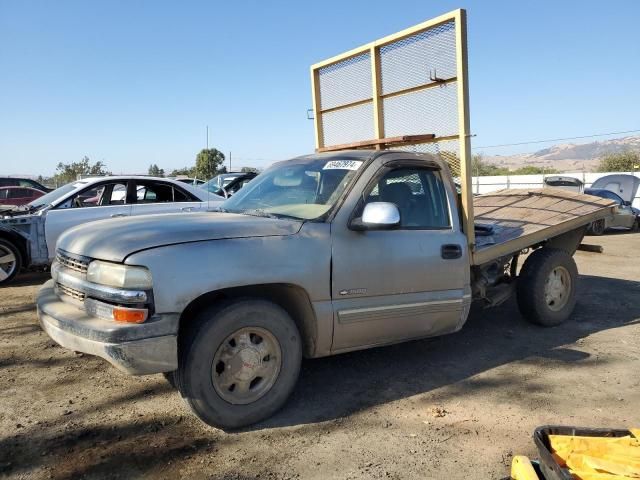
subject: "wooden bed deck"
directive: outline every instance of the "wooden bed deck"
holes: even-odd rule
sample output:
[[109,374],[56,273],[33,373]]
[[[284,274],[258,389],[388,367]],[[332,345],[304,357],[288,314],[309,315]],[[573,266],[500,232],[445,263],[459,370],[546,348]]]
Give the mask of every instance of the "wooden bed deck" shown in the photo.
[[474,197],[474,213],[476,225],[492,225],[493,233],[487,236],[476,235],[476,248],[473,254],[473,264],[479,265],[499,257],[513,253],[555,236],[565,233],[611,214],[613,210],[613,201],[557,188],[544,188],[540,189],[514,189],[502,190]]

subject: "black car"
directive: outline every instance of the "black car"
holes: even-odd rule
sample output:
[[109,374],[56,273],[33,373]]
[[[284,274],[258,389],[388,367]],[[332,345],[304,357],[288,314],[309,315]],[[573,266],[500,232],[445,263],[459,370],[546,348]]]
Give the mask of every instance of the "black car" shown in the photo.
[[199,186],[199,187],[217,195],[227,198],[231,196],[259,174],[256,172],[233,172],[235,173],[222,174]]
[[47,187],[36,181],[31,179],[26,178],[10,177],[0,177],[0,187],[25,187],[32,188],[48,193],[54,189]]

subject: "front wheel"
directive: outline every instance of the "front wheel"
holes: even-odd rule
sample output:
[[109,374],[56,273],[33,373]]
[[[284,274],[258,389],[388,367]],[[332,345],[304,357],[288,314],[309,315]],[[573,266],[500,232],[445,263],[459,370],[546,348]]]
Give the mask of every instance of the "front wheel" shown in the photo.
[[21,269],[22,265],[22,257],[18,248],[12,243],[4,239],[0,239],[0,286],[4,286],[11,282]]
[[573,312],[576,301],[577,267],[573,258],[564,250],[549,248],[542,248],[535,251],[528,257],[523,266],[517,281],[517,299],[520,312],[528,320],[541,326],[556,326],[565,321]]
[[302,356],[302,344],[299,332],[293,320],[281,307],[263,300],[244,299],[231,302],[217,308],[206,309],[199,314],[183,341],[177,375],[177,382],[180,393],[197,416],[209,425],[225,429],[239,428],[266,419],[282,407],[294,388],[299,374]]

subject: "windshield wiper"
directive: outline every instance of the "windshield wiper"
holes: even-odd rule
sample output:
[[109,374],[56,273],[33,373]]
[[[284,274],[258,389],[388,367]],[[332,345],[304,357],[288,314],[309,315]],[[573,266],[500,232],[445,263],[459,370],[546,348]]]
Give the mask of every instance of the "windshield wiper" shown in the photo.
[[283,218],[298,220],[304,220],[295,216],[279,213],[266,212],[265,210],[259,209],[251,209],[249,210],[245,210],[237,212],[238,213],[254,216],[269,218],[280,219],[285,219]]
[[266,210],[258,209],[249,209],[247,210],[243,210],[236,213],[238,213],[253,216],[269,218],[278,218],[275,214],[264,211]]

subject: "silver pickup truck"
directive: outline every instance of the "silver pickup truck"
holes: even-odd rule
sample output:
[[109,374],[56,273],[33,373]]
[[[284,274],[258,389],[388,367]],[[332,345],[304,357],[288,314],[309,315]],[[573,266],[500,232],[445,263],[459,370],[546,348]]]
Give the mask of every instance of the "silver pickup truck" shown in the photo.
[[[515,292],[523,316],[540,325],[556,325],[570,317],[576,301],[577,269],[572,257],[590,221],[612,214],[609,201],[562,190],[508,191],[476,198],[479,223],[475,244],[471,245],[461,227],[458,195],[446,163],[432,156],[396,151],[346,151],[306,156],[273,165],[214,212],[106,220],[70,229],[60,238],[50,280],[40,290],[37,303],[42,328],[61,346],[102,357],[129,374],[166,373],[197,416],[208,424],[224,428],[236,428],[262,420],[282,406],[296,385],[302,358],[317,357],[459,331],[467,319],[472,297],[496,306]],[[518,259],[524,248],[533,249],[517,275]]]

